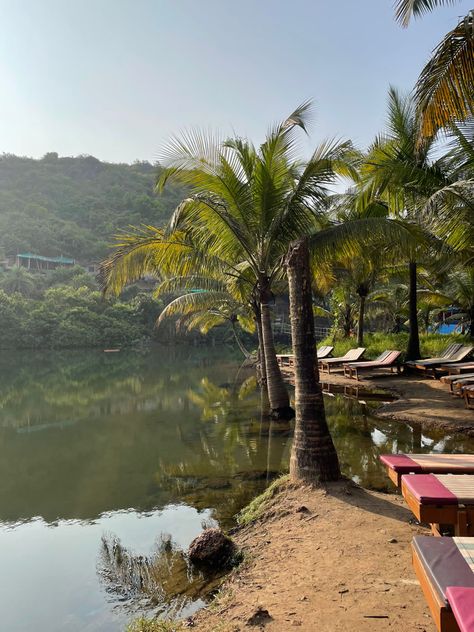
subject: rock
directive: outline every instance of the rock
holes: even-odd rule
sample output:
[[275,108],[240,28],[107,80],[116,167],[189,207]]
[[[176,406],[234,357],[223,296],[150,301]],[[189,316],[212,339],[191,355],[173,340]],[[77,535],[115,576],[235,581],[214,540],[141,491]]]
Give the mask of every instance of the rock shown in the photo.
[[388,540],[388,543],[394,544],[392,543],[396,543],[399,541],[395,538],[392,538]]
[[274,618],[269,614],[268,610],[263,608],[259,606],[253,614],[247,621],[246,626],[264,626]]
[[296,509],[296,513],[307,513],[305,514],[311,513],[309,509],[306,506],[302,505]]
[[194,564],[207,567],[213,570],[218,570],[223,569],[231,565],[237,551],[234,542],[218,528],[210,528],[205,530],[192,541],[188,550],[188,557]]

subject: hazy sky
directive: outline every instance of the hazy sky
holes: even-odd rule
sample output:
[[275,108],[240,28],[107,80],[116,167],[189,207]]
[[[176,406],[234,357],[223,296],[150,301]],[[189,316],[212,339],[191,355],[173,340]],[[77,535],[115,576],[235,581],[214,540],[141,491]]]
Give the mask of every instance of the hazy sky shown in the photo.
[[313,97],[317,111],[306,148],[326,136],[349,137],[364,147],[383,126],[388,84],[409,90],[434,46],[471,6],[466,0],[452,7],[440,9],[415,22],[405,31],[394,22],[392,0],[0,0],[0,151],[38,157],[51,150],[63,155],[91,154],[108,161],[154,160],[168,137],[182,129],[195,126],[216,128],[261,140],[269,124],[286,116],[302,101]]

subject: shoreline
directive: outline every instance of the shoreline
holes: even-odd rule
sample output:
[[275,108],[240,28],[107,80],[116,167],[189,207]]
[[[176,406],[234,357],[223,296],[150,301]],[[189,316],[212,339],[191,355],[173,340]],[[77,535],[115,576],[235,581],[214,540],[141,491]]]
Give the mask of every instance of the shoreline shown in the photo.
[[321,382],[348,387],[358,387],[369,390],[381,389],[396,397],[394,401],[383,403],[373,413],[380,418],[387,418],[410,424],[416,424],[426,429],[459,433],[474,438],[474,411],[465,408],[463,400],[459,397],[452,396],[447,386],[438,380],[430,379],[415,375],[380,374],[357,381],[334,372],[330,374],[324,373],[319,374]]
[[410,544],[412,536],[429,531],[413,523],[411,514],[399,496],[366,490],[349,480],[318,487],[292,484],[286,481],[279,483],[277,491],[264,502],[259,516],[252,522],[235,530],[232,537],[243,550],[245,562],[228,576],[214,600],[188,620],[187,624],[198,632],[243,632],[248,629],[282,632],[294,627],[306,632],[333,632],[339,630],[344,632],[383,631],[400,627],[415,631],[433,632],[435,628],[411,565]]

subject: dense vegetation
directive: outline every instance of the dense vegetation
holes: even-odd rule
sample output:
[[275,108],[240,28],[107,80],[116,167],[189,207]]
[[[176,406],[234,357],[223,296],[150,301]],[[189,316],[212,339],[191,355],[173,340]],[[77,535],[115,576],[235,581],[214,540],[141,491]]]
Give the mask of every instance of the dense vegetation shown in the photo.
[[81,263],[101,260],[106,254],[113,235],[119,230],[132,225],[149,224],[160,225],[167,220],[183,193],[179,187],[172,187],[158,197],[154,192],[154,183],[158,168],[147,162],[137,162],[131,165],[105,163],[91,156],[60,157],[52,151],[39,160],[5,154],[0,157],[0,254],[13,256],[19,252],[30,252],[50,256],[63,255],[73,257]]

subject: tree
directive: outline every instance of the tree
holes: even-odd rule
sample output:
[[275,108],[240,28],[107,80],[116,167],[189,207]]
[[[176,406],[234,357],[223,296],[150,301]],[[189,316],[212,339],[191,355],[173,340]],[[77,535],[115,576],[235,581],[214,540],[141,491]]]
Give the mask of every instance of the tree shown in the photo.
[[[415,89],[417,108],[420,114],[420,130],[424,137],[433,137],[440,128],[446,127],[458,121],[463,121],[474,114],[473,86],[474,82],[474,12],[470,11],[443,39],[434,51],[431,58],[422,70]],[[407,28],[412,15],[417,16],[429,11],[438,6],[454,4],[457,0],[396,0],[396,19]]]
[[310,258],[307,240],[303,239],[291,245],[286,260],[290,299],[290,309],[293,349],[295,360],[295,398],[296,420],[290,466],[290,473],[292,478],[309,482],[322,482],[340,479],[340,470],[338,458],[326,420],[322,389],[319,378],[314,331],[314,321],[312,305]]
[[[284,417],[291,413],[288,395],[277,362],[271,323],[271,307],[274,284],[284,277],[283,258],[291,241],[315,230],[326,195],[326,186],[334,180],[336,168],[344,168],[346,154],[352,149],[350,143],[325,142],[318,147],[306,164],[292,158],[296,141],[295,132],[299,127],[304,130],[309,108],[307,102],[295,110],[288,118],[271,129],[262,145],[257,148],[249,141],[238,138],[225,141],[199,132],[190,133],[179,139],[173,139],[165,152],[162,172],[157,182],[160,192],[171,179],[185,185],[191,194],[178,206],[161,241],[173,241],[180,232],[191,241],[196,252],[205,253],[225,263],[233,275],[252,277],[251,306],[254,312],[271,408],[275,415]],[[146,248],[130,239],[126,248],[122,248],[119,276],[124,280],[130,278],[126,271],[129,252],[135,261],[141,256],[149,263],[140,269],[159,269],[156,254],[152,255],[153,244]],[[109,268],[109,278],[116,275],[113,269],[120,259],[116,256]]]
[[[432,160],[433,139],[426,139],[420,147],[417,141],[418,120],[413,100],[408,97],[403,97],[393,88],[389,89],[388,128],[386,133],[378,137],[369,150],[361,169],[360,191],[361,189],[360,204],[364,207],[372,200],[381,201],[387,205],[390,213],[413,225],[422,225],[422,212],[430,196],[450,182],[441,160]],[[420,358],[419,332],[417,308],[417,260],[420,256],[420,247],[412,247],[409,256],[409,312],[410,332],[406,356],[408,360]]]

